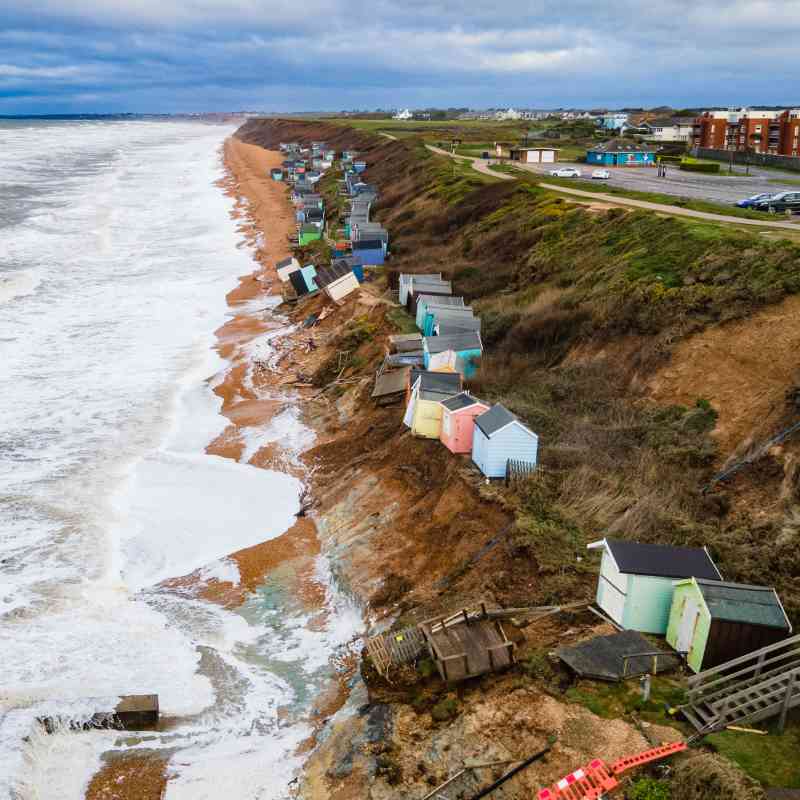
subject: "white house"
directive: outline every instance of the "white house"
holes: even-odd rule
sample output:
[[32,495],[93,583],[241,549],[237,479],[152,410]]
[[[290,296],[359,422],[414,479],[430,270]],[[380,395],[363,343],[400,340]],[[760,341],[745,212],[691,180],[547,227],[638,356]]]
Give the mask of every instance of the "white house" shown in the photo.
[[510,107],[505,111],[500,111],[496,112],[495,117],[498,120],[517,120],[521,119],[522,115],[520,112]]
[[397,120],[401,120],[405,121],[413,119],[413,113],[407,108],[401,111],[400,111],[393,115],[393,119]]
[[666,118],[664,119],[657,119],[650,122],[643,123],[641,127],[647,129],[649,137],[657,141],[672,142],[683,142],[691,140],[693,129],[693,118]]
[[290,280],[289,275],[301,268],[300,264],[296,258],[291,257],[280,261],[276,265],[276,271],[279,278],[282,282],[287,282]]
[[677,547],[610,539],[604,539],[587,545],[588,549],[601,549],[602,553],[596,599],[598,607],[621,627],[646,633],[665,635],[668,626],[675,581],[692,577],[721,582],[722,576],[705,548]]

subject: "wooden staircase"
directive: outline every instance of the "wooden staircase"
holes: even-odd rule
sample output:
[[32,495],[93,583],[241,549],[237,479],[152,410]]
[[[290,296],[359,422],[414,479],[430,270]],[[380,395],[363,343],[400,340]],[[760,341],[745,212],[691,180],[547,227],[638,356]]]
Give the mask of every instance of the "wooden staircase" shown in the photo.
[[696,739],[734,724],[751,723],[780,715],[781,730],[789,709],[800,705],[800,636],[794,636],[697,674],[688,680],[688,703],[680,708],[683,714],[697,730]]

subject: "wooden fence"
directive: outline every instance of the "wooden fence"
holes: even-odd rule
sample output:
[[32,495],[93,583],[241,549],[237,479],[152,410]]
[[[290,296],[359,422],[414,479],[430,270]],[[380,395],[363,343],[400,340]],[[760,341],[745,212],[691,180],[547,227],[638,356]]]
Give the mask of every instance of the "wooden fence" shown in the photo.
[[512,459],[508,459],[506,467],[506,471],[505,482],[507,486],[514,486],[521,482],[531,479],[537,480],[541,479],[543,473],[541,468],[538,464]]

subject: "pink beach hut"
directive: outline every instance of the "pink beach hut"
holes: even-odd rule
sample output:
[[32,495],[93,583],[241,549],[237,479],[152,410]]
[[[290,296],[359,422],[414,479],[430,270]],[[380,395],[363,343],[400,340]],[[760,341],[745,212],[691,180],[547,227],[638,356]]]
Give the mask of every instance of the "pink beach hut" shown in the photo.
[[474,423],[475,418],[489,410],[489,406],[481,401],[473,397],[466,391],[442,401],[441,404],[443,408],[440,441],[453,453],[472,453]]

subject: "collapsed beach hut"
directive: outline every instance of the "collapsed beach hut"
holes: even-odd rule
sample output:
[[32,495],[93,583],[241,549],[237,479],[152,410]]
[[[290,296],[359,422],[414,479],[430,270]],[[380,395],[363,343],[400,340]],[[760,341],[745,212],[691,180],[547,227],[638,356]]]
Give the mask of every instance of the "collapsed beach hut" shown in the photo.
[[463,297],[422,294],[418,297],[417,304],[417,309],[415,317],[415,322],[418,329],[424,332],[425,324],[425,319],[429,306],[446,307],[464,307],[464,301]]
[[508,462],[511,460],[532,466],[537,464],[538,450],[538,436],[515,415],[500,404],[496,404],[488,411],[476,417],[473,437],[472,460],[485,476],[492,478],[503,478],[507,475]]
[[410,367],[398,369],[383,372],[376,377],[375,386],[371,396],[378,406],[389,405],[397,402],[401,402],[405,397],[409,379]]
[[283,170],[280,168],[273,168],[270,172],[271,179],[275,181],[282,181],[284,176]]
[[716,666],[787,638],[792,633],[792,626],[774,588],[692,578],[675,582],[666,636],[667,641],[677,652],[686,654],[687,665],[696,673]]
[[424,366],[429,369],[431,357],[439,353],[450,350],[454,351],[457,357],[463,365],[462,373],[466,379],[475,374],[482,354],[482,345],[480,334],[474,331],[452,335],[423,337]]
[[289,280],[298,298],[308,294],[310,291],[300,268],[289,275]]
[[440,439],[442,408],[440,401],[461,392],[461,376],[457,374],[422,372],[412,370],[410,380],[415,381],[412,386],[409,400],[404,418],[404,424],[409,427],[414,435],[425,438]]
[[316,275],[316,267],[312,264],[301,268],[301,274],[305,282],[309,292],[317,291],[319,287],[316,283],[315,279]]
[[452,453],[472,453],[472,448],[475,418],[488,411],[490,407],[467,392],[463,392],[440,402],[443,408],[440,440]]
[[335,302],[341,300],[359,288],[359,283],[349,266],[345,263],[336,262],[329,267],[320,267],[317,271],[315,278],[317,286],[321,289]]
[[422,351],[422,335],[417,333],[415,334],[402,334],[392,335],[388,338],[390,350],[399,353],[417,351]]
[[597,606],[622,628],[662,635],[667,631],[674,590],[673,582],[693,577],[713,581],[722,581],[722,576],[705,548],[685,547],[640,543],[608,538],[588,544],[588,550],[602,550],[602,555],[596,597]]
[[279,279],[283,282],[288,282],[290,274],[300,269],[300,264],[297,259],[293,257],[289,257],[276,263],[276,272]]

